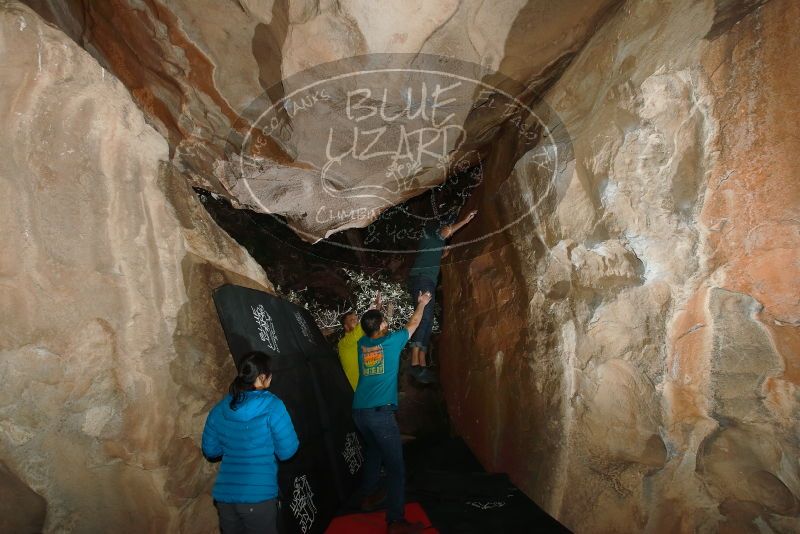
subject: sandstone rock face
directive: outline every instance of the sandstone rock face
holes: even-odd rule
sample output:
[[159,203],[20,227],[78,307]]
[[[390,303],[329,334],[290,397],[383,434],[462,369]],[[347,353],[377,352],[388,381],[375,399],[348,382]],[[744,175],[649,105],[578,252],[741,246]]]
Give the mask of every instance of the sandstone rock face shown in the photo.
[[[264,93],[275,102],[293,90],[303,71],[352,56],[389,52],[449,56],[494,69],[523,83],[528,97],[542,90],[572,139],[553,178],[537,165],[536,148],[521,156],[513,130],[481,138],[488,194],[473,199],[480,217],[457,237],[467,243],[533,206],[533,215],[491,239],[455,250],[443,271],[445,320],[438,356],[451,420],[488,468],[505,471],[542,506],[576,532],[797,532],[800,528],[798,445],[800,202],[798,121],[800,6],[790,0],[678,0],[674,2],[547,2],[543,0],[408,2],[246,0],[223,2],[201,0],[76,2],[27,1],[93,55],[108,72],[59,32],[16,3],[0,2],[0,112],[5,158],[1,160],[5,254],[1,257],[0,426],[1,488],[12,487],[39,523],[46,499],[46,531],[101,531],[127,524],[135,531],[213,531],[216,525],[209,495],[213,469],[200,458],[197,442],[206,411],[228,378],[231,366],[208,292],[225,281],[271,289],[261,269],[210,221],[186,184],[199,185],[253,206],[236,170],[242,160],[258,181],[256,208],[284,215],[303,229],[323,234],[371,219],[302,222],[320,206],[319,169],[302,151],[320,138],[298,118],[285,138],[266,137],[241,158],[253,100]],[[341,171],[334,190],[364,185],[357,176]],[[495,116],[474,121],[471,132],[493,131]],[[426,188],[442,177],[432,172],[419,181]],[[406,190],[375,209],[406,198]]]
[[[795,532],[799,530],[798,370],[800,350],[800,302],[797,282],[800,265],[800,187],[797,158],[800,143],[794,132],[800,100],[800,70],[787,59],[800,53],[800,6],[788,0],[766,2],[719,2],[629,3],[594,35],[546,96],[571,133],[573,157],[549,184],[521,159],[506,184],[522,199],[534,192],[540,201],[533,220],[510,229],[496,252],[482,256],[456,251],[454,263],[444,268],[445,322],[441,351],[443,384],[454,423],[489,467],[506,472],[546,509],[577,532]],[[499,217],[502,209],[485,198],[478,200],[479,222],[465,230],[464,241],[480,234],[482,214]]]
[[0,161],[1,207],[4,252],[0,259],[0,457],[8,468],[0,470],[0,489],[12,488],[19,505],[9,512],[5,497],[0,527],[5,532],[39,531],[46,509],[46,532],[215,532],[217,518],[209,497],[214,470],[200,455],[199,440],[206,413],[234,371],[210,296],[211,289],[228,281],[268,290],[272,289],[261,268],[230,238],[215,226],[181,175],[170,167],[167,141],[149,126],[124,86],[75,43],[23,5],[0,3],[0,142],[4,156]]
[[[214,0],[71,2],[56,0],[27,0],[28,4],[69,33],[125,84],[154,127],[169,141],[172,161],[193,183],[227,196],[255,210],[283,215],[309,242],[320,239],[339,229],[366,226],[382,211],[445,179],[433,161],[419,161],[409,176],[416,180],[416,186],[398,188],[380,160],[360,160],[339,169],[330,182],[319,174],[323,165],[308,149],[320,157],[333,116],[340,116],[347,100],[329,93],[327,106],[318,103],[302,114],[291,110],[304,94],[292,96],[307,80],[300,73],[321,66],[314,80],[340,73],[334,66],[326,71],[324,64],[355,56],[407,53],[409,66],[425,54],[468,61],[519,80],[524,85],[517,92],[531,93],[552,82],[608,13],[620,4],[619,0],[550,2],[546,0],[505,0],[501,2],[462,0],[393,2],[383,1],[276,0],[225,2]],[[261,135],[260,112],[289,95],[277,112],[285,121],[279,131]],[[403,79],[386,85],[399,90],[385,99],[395,108],[404,107]],[[362,195],[339,195],[341,190],[358,191],[363,185],[384,192],[369,201]],[[342,216],[314,218],[314,211],[322,206]],[[464,76],[467,67],[444,67]],[[361,68],[381,66],[380,57]],[[479,97],[477,93],[462,102],[469,106]],[[383,149],[400,144],[394,137]],[[453,119],[453,125],[463,125],[463,117]],[[352,72],[358,67],[347,65],[344,69]],[[362,132],[372,129],[361,122]]]

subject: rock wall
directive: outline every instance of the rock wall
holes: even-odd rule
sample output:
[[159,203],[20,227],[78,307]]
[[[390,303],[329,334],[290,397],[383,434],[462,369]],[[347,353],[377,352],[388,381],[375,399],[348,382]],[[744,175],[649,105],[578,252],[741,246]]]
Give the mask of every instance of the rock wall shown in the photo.
[[[456,253],[456,262],[444,268],[445,323],[441,350],[443,388],[457,429],[465,435],[486,466],[509,473],[538,503],[576,532],[798,532],[798,374],[800,364],[800,147],[794,128],[800,103],[800,72],[795,62],[785,60],[800,53],[800,6],[790,0],[766,2],[630,2],[592,38],[544,97],[566,123],[574,155],[552,182],[538,172],[527,155],[516,164],[507,186],[539,203],[532,221],[516,226],[504,236],[508,244],[479,257]],[[503,217],[490,197],[478,202],[479,222],[464,230],[463,240],[481,234],[480,216]]]
[[[213,531],[216,525],[209,495],[213,469],[201,459],[197,444],[205,413],[233,371],[208,292],[226,281],[272,289],[261,268],[208,218],[187,183],[229,194],[213,170],[224,162],[225,138],[253,98],[280,79],[318,63],[358,54],[397,52],[442,54],[480,63],[542,90],[570,133],[569,159],[550,180],[530,152],[517,162],[512,145],[499,138],[487,157],[487,186],[504,189],[514,206],[501,205],[491,193],[474,200],[481,216],[458,237],[469,241],[528,203],[537,205],[533,216],[484,245],[454,251],[444,271],[445,325],[438,357],[451,418],[488,468],[507,472],[540,504],[576,532],[799,531],[798,404],[800,311],[796,279],[800,262],[800,183],[797,179],[798,67],[800,6],[790,0],[717,0],[658,2],[431,2],[412,3],[255,1],[26,2],[90,52],[100,63],[26,7],[0,0],[0,116],[3,120],[0,211],[6,253],[0,259],[0,460],[0,494],[20,497],[9,530],[92,531],[130,525],[130,531]],[[298,167],[280,146],[263,148],[274,169],[291,173]],[[315,200],[297,193],[291,204],[305,211]]]
[[39,531],[43,520],[46,532],[216,532],[216,515],[209,495],[215,469],[200,457],[199,440],[206,413],[234,372],[210,296],[211,289],[228,281],[271,291],[263,271],[234,241],[215,226],[190,189],[186,178],[171,168],[167,141],[148,125],[123,84],[67,36],[18,3],[0,2],[0,143],[4,156],[0,161],[0,219],[3,230],[0,272],[0,453],[1,530],[8,532]]
[[[286,117],[291,139],[276,141],[277,135],[263,137],[252,152],[242,137],[266,107],[250,108],[266,92],[270,102],[276,102],[299,83],[290,77],[315,66],[355,56],[386,53],[427,54],[457,58],[498,71],[521,82],[531,90],[553,82],[602,20],[620,4],[620,0],[583,1],[509,0],[498,2],[467,0],[380,2],[357,0],[246,0],[221,2],[217,0],[112,0],[101,2],[64,2],[60,0],[26,0],[27,4],[68,33],[126,85],[152,125],[169,141],[171,161],[197,185],[228,197],[254,210],[284,215],[310,242],[344,228],[365,226],[373,220],[366,217],[318,222],[306,215],[323,202],[342,212],[360,208],[382,211],[390,201],[396,204],[420,192],[405,188],[397,195],[393,181],[379,168],[368,169],[369,162],[361,159],[355,167],[335,174],[337,192],[367,185],[380,188],[387,200],[331,194],[319,186],[320,176],[307,155],[325,142],[330,114],[303,123],[303,114]],[[417,176],[424,187],[438,184],[444,177],[434,168],[424,168]],[[257,158],[255,165],[240,167],[240,154]],[[345,106],[344,101],[335,101],[331,107]],[[253,181],[242,186],[242,177]]]

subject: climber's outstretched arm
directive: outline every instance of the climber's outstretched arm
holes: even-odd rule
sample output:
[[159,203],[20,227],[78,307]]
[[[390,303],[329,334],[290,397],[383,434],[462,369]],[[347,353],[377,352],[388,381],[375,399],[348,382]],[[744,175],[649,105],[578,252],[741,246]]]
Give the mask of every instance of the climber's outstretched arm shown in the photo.
[[477,213],[477,209],[470,212],[460,221],[451,225],[447,225],[440,230],[440,234],[442,238],[446,239],[450,238],[453,234],[462,228],[467,224],[473,220]]
[[426,291],[427,292],[420,292],[417,299],[417,305],[405,328],[408,330],[409,339],[412,336],[420,324],[425,306],[429,303],[432,297],[431,293]]
[[369,310],[381,310],[382,308],[382,302],[381,295],[380,291],[378,291],[374,300],[373,301],[372,305],[370,306]]

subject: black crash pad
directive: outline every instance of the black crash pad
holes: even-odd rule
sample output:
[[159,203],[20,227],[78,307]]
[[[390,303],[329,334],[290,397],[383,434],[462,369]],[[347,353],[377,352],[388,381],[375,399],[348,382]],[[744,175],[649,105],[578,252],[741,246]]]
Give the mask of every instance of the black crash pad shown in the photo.
[[363,460],[362,447],[351,416],[352,390],[333,349],[318,328],[309,312],[301,307],[268,293],[233,285],[225,285],[214,291],[213,298],[234,361],[237,365],[245,353],[256,349],[272,356],[273,379],[270,390],[284,402],[291,416],[300,441],[300,447],[295,457],[279,465],[279,484],[281,496],[280,531],[286,534],[323,532],[336,511],[355,489]]

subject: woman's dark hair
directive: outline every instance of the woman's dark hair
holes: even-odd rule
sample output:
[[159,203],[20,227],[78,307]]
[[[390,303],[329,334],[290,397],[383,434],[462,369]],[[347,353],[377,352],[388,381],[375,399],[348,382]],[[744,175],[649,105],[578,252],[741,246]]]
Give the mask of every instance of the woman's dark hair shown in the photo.
[[245,392],[254,389],[254,385],[259,376],[264,375],[271,376],[270,365],[271,357],[264,353],[259,351],[253,351],[245,354],[242,358],[238,367],[238,373],[232,382],[229,388],[229,392],[232,397],[230,404],[231,409],[235,410],[237,405],[243,401]]
[[380,329],[384,319],[383,315],[380,311],[372,309],[366,312],[362,316],[360,323],[362,328],[366,335],[370,337],[377,333]]

